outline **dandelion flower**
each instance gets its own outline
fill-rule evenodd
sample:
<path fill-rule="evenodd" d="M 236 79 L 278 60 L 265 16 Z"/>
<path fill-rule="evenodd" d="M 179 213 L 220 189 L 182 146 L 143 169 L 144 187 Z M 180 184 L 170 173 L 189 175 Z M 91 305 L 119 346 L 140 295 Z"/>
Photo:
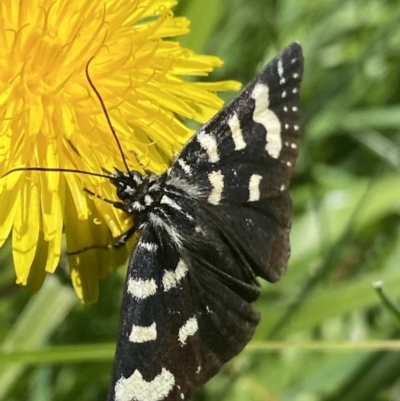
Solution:
<path fill-rule="evenodd" d="M 98 101 L 89 86 L 84 70 L 91 57 L 90 76 L 102 96 L 130 168 L 143 171 L 143 167 L 158 173 L 163 172 L 173 156 L 193 132 L 181 122 L 186 118 L 205 123 L 223 104 L 214 91 L 238 89 L 238 84 L 230 81 L 212 83 L 186 82 L 183 76 L 205 76 L 222 63 L 218 58 L 196 54 L 173 41 L 164 39 L 187 33 L 189 23 L 186 18 L 173 16 L 171 9 L 176 0 L 106 0 L 102 2 L 90 0 L 33 0 L 26 2 L 3 0 L 0 7 L 0 176 L 17 167 L 39 167 L 73 169 L 101 173 L 103 168 L 112 171 L 115 167 L 123 169 L 123 162 Z M 60 172 L 18 171 L 0 179 L 0 246 L 12 234 L 13 257 L 18 283 L 37 291 L 48 273 L 54 272 L 60 260 L 63 231 L 66 239 L 67 253 L 95 245 L 107 244 L 109 233 L 114 237 L 123 233 L 131 222 L 125 220 L 119 211 L 98 199 L 90 199 L 82 189 L 87 188 L 110 199 L 115 199 L 114 189 L 107 180 L 92 176 Z M 98 279 L 105 276 L 110 267 L 118 263 L 114 252 L 90 250 L 69 257 L 72 282 L 79 296 L 87 303 L 94 302 L 98 295 Z"/>

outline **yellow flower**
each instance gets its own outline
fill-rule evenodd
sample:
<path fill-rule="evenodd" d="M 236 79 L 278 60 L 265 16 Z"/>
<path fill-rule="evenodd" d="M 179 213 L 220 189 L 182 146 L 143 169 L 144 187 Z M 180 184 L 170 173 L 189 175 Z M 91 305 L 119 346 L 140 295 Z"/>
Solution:
<path fill-rule="evenodd" d="M 239 85 L 232 81 L 211 83 L 186 82 L 181 76 L 204 76 L 222 63 L 218 58 L 196 54 L 173 41 L 163 39 L 187 33 L 189 22 L 186 18 L 174 17 L 171 10 L 176 0 L 54 0 L 32 0 L 24 2 L 2 0 L 0 8 L 0 176 L 17 167 L 39 167 L 72 169 L 100 173 L 103 167 L 111 172 L 115 166 L 124 171 L 122 159 L 100 106 L 85 76 L 85 67 L 93 56 L 89 69 L 90 77 L 101 94 L 131 169 L 143 170 L 143 166 L 158 173 L 163 172 L 173 156 L 193 132 L 182 123 L 182 118 L 205 122 L 221 107 L 222 102 L 213 92 L 221 90 L 237 90 Z M 0 245 L 12 234 L 13 256 L 18 283 L 37 291 L 48 273 L 54 272 L 60 260 L 63 230 L 66 235 L 67 252 L 73 252 L 90 246 L 110 243 L 109 232 L 115 237 L 124 232 L 130 223 L 114 207 L 98 199 L 90 199 L 82 189 L 87 188 L 110 199 L 117 199 L 114 190 L 107 179 L 75 173 L 27 171 L 18 171 L 0 179 Z M 69 257 L 72 281 L 79 296 L 87 303 L 95 301 L 98 295 L 98 279 L 105 276 L 109 269 L 126 257 L 126 250 L 122 257 L 113 251 L 90 250 Z"/>

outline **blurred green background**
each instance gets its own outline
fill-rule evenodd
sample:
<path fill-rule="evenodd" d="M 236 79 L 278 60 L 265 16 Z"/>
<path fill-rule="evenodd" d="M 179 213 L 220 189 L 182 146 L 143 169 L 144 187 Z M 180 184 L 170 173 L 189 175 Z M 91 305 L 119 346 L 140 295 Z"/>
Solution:
<path fill-rule="evenodd" d="M 376 350 L 371 347 L 379 341 L 395 340 L 399 337 L 398 324 L 382 303 L 371 285 L 374 280 L 383 280 L 386 294 L 400 304 L 400 1 L 368 0 L 228 0 L 181 0 L 175 14 L 188 16 L 192 21 L 192 32 L 180 42 L 198 52 L 218 55 L 225 60 L 225 66 L 213 74 L 212 79 L 236 79 L 246 83 L 280 50 L 295 39 L 302 44 L 305 56 L 305 75 L 302 90 L 303 141 L 292 188 L 294 211 L 292 235 L 292 252 L 288 272 L 279 284 L 263 284 L 263 293 L 255 305 L 262 314 L 262 320 L 253 340 L 242 354 L 226 365 L 220 373 L 192 398 L 196 401 L 400 401 L 400 352 L 394 349 Z M 100 300 L 95 306 L 85 307 L 77 300 L 62 266 L 35 297 L 13 284 L 15 279 L 9 249 L 5 245 L 0 254 L 0 341 L 3 346 L 0 355 L 0 400 L 15 401 L 97 401 L 106 399 L 119 315 L 119 305 L 125 273 L 122 269 L 102 282 Z M 321 349 L 310 349 L 322 343 Z"/>

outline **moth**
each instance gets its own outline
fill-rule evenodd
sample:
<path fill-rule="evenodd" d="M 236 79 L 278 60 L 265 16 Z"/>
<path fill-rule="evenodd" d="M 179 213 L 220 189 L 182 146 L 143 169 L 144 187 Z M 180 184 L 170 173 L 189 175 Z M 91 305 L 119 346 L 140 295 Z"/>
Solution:
<path fill-rule="evenodd" d="M 240 352 L 252 337 L 261 316 L 251 306 L 260 294 L 258 277 L 275 283 L 285 271 L 290 252 L 291 204 L 289 185 L 298 153 L 300 136 L 299 92 L 303 69 L 302 49 L 298 43 L 293 43 L 269 63 L 265 69 L 246 87 L 238 97 L 195 133 L 174 161 L 171 168 L 162 175 L 115 171 L 110 179 L 120 200 L 113 205 L 133 216 L 134 224 L 119 241 L 120 246 L 137 230 L 142 234 L 130 258 L 121 310 L 121 319 L 108 401 L 181 401 L 187 399 L 194 390 L 205 383 L 218 372 L 222 365 Z"/>

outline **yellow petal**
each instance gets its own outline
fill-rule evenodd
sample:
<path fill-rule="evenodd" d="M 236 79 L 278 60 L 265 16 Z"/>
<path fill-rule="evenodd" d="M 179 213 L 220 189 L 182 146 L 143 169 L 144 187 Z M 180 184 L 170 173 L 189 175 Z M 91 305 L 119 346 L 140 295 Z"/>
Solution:
<path fill-rule="evenodd" d="M 39 236 L 40 224 L 40 211 L 39 207 L 40 201 L 37 183 L 30 180 L 26 180 L 23 185 L 22 191 L 16 201 L 17 205 L 17 211 L 14 219 L 12 240 L 13 256 L 17 278 L 17 283 L 26 285 L 32 263 L 35 256 Z"/>

